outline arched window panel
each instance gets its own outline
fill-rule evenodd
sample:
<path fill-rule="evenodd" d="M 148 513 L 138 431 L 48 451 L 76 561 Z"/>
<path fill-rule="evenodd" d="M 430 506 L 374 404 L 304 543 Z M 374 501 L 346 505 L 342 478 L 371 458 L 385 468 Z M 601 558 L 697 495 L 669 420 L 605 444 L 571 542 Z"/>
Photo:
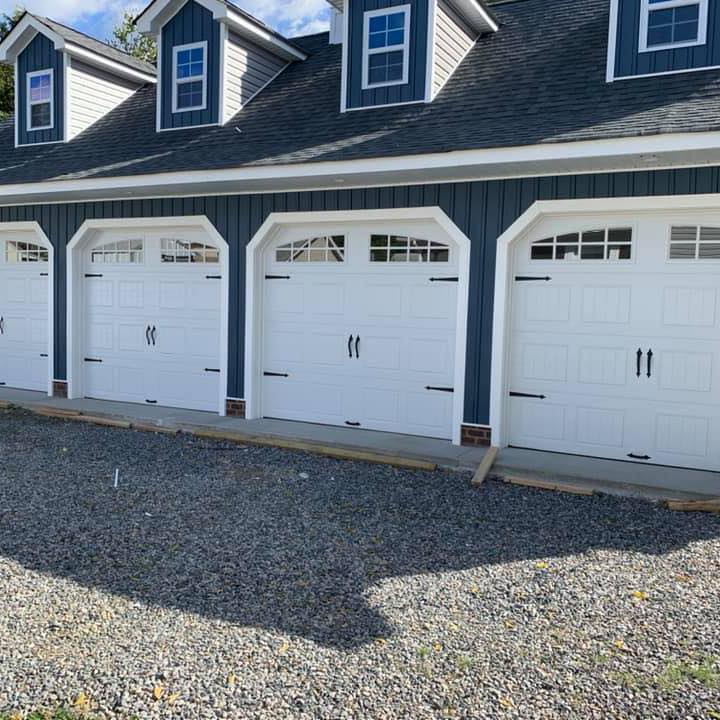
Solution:
<path fill-rule="evenodd" d="M 294 241 L 277 247 L 275 251 L 275 258 L 276 262 L 304 263 L 309 262 L 345 262 L 345 236 L 321 236 Z"/>
<path fill-rule="evenodd" d="M 5 262 L 8 264 L 33 263 L 45 263 L 49 262 L 49 250 L 41 245 L 27 242 L 15 241 L 6 241 L 5 246 Z"/>
<path fill-rule="evenodd" d="M 372 234 L 370 241 L 370 261 L 379 263 L 396 262 L 419 262 L 444 263 L 449 262 L 449 246 L 443 243 L 399 235 Z"/>
<path fill-rule="evenodd" d="M 632 256 L 632 228 L 607 228 L 603 229 L 566 233 L 541 239 L 531 244 L 531 259 L 549 261 L 591 261 L 596 260 L 613 261 L 630 260 Z"/>
<path fill-rule="evenodd" d="M 669 260 L 720 260 L 720 227 L 674 226 L 671 229 L 671 236 L 669 250 Z"/>
<path fill-rule="evenodd" d="M 144 243 L 143 239 L 124 239 L 106 243 L 98 246 L 91 250 L 91 262 L 94 264 L 142 264 L 144 261 Z"/>
<path fill-rule="evenodd" d="M 169 238 L 163 238 L 161 241 L 161 262 L 165 263 L 196 264 L 204 263 L 207 264 L 215 264 L 220 262 L 219 250 L 215 247 L 201 243 Z"/>

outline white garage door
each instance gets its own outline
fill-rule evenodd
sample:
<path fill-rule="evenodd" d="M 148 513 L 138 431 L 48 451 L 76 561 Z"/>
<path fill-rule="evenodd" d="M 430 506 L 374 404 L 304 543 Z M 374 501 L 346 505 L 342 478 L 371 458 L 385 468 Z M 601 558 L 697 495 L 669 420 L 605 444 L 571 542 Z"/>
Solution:
<path fill-rule="evenodd" d="M 458 252 L 449 239 L 432 225 L 388 223 L 347 228 L 302 227 L 284 230 L 265 254 L 262 411 L 265 416 L 446 438 L 451 438 L 458 285 Z"/>
<path fill-rule="evenodd" d="M 513 281 L 509 416 L 510 444 L 517 446 L 684 467 L 720 470 L 720 217 L 641 214 L 637 217 L 578 218 L 547 220 L 516 248 Z"/>
<path fill-rule="evenodd" d="M 49 256 L 48 249 L 36 243 L 34 233 L 8 233 L 0 237 L 0 386 L 48 392 L 49 370 Z"/>
<path fill-rule="evenodd" d="M 218 250 L 201 239 L 175 234 L 133 234 L 107 231 L 85 252 L 83 277 L 84 347 L 82 355 L 84 378 L 83 387 L 85 397 L 204 410 L 217 411 L 220 393 L 221 280 Z"/>

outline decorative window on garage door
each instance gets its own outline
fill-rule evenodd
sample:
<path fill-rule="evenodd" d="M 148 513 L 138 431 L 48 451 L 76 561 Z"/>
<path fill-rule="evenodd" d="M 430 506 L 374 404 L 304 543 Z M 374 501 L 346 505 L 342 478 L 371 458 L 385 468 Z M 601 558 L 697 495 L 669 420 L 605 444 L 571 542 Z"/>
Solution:
<path fill-rule="evenodd" d="M 396 262 L 449 262 L 449 246 L 439 242 L 424 240 L 406 236 L 373 234 L 370 240 L 370 261 L 379 263 Z"/>
<path fill-rule="evenodd" d="M 531 244 L 531 259 L 549 261 L 563 260 L 568 261 L 587 261 L 598 260 L 613 261 L 630 260 L 632 256 L 632 228 L 607 228 L 603 229 L 567 233 L 541 239 Z"/>
<path fill-rule="evenodd" d="M 672 226 L 669 253 L 669 260 L 720 260 L 720 228 L 716 227 L 681 226 Z"/>
<path fill-rule="evenodd" d="M 275 251 L 275 262 L 345 262 L 345 236 L 321 236 L 290 242 L 277 247 Z"/>
<path fill-rule="evenodd" d="M 16 241 L 6 241 L 5 246 L 5 260 L 7 264 L 30 263 L 47 263 L 49 260 L 49 253 L 48 249 L 36 244 L 32 243 Z"/>
<path fill-rule="evenodd" d="M 95 264 L 142 264 L 144 261 L 144 243 L 143 239 L 125 239 L 102 244 L 92 249 L 91 254 L 91 262 Z"/>
<path fill-rule="evenodd" d="M 166 263 L 190 263 L 194 264 L 201 263 L 219 263 L 219 250 L 215 247 L 196 242 L 174 239 L 163 238 L 161 241 L 161 262 Z"/>

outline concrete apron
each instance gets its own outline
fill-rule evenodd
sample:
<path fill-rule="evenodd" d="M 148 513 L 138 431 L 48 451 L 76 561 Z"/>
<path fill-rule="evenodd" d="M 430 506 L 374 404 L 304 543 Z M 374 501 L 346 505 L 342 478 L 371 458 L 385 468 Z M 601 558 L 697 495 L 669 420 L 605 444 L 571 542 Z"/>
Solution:
<path fill-rule="evenodd" d="M 251 420 L 221 416 L 207 412 L 99 400 L 50 398 L 44 393 L 4 388 L 0 390 L 0 401 L 35 411 L 73 413 L 76 419 L 93 417 L 107 420 L 117 427 L 133 427 L 140 430 L 163 430 L 187 432 L 209 439 L 224 440 L 288 448 L 356 460 L 363 460 L 429 471 L 439 466 L 452 469 L 474 471 L 484 456 L 486 449 L 457 446 L 448 441 L 430 438 L 273 419 Z"/>

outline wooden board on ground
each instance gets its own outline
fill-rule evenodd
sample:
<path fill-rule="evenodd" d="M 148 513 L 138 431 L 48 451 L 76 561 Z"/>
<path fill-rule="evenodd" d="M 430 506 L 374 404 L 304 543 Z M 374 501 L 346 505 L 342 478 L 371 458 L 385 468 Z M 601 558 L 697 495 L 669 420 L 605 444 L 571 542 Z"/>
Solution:
<path fill-rule="evenodd" d="M 577 495 L 588 496 L 594 495 L 594 491 L 588 487 L 580 486 L 569 483 L 555 481 L 533 477 L 504 476 L 504 481 L 512 484 L 539 489 L 569 493 Z"/>
<path fill-rule="evenodd" d="M 691 512 L 703 512 L 716 513 L 720 514 L 720 498 L 704 500 L 668 500 L 665 504 L 669 509 L 678 511 Z"/>
<path fill-rule="evenodd" d="M 499 450 L 498 446 L 490 446 L 486 452 L 481 462 L 472 479 L 472 485 L 479 486 L 483 484 L 496 460 Z"/>

